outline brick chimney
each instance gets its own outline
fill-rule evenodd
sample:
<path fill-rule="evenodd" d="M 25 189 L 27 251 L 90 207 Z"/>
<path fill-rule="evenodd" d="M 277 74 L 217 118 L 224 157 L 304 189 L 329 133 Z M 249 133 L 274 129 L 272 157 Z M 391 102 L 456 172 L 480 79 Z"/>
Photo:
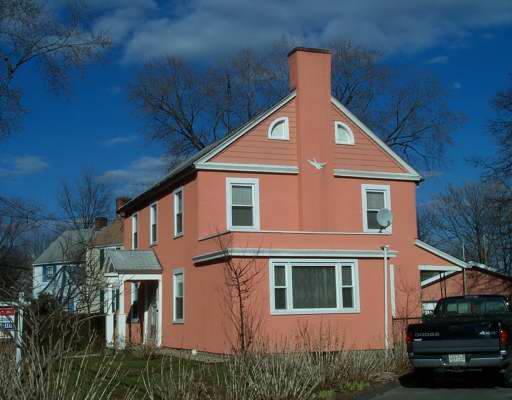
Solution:
<path fill-rule="evenodd" d="M 296 111 L 297 147 L 300 171 L 299 176 L 299 212 L 300 230 L 320 231 L 329 230 L 328 207 L 319 207 L 318 199 L 329 198 L 329 184 L 332 180 L 334 135 L 331 117 L 331 54 L 329 50 L 298 47 L 291 51 L 288 56 L 289 66 L 289 85 L 291 90 L 296 90 Z M 309 161 L 320 163 L 328 163 L 322 168 L 316 167 Z"/>
<path fill-rule="evenodd" d="M 105 217 L 96 217 L 94 223 L 95 221 L 95 230 L 99 230 L 107 226 L 108 224 L 108 219 Z"/>
<path fill-rule="evenodd" d="M 128 197 L 119 197 L 115 199 L 116 205 L 116 212 L 127 203 L 132 199 Z"/>

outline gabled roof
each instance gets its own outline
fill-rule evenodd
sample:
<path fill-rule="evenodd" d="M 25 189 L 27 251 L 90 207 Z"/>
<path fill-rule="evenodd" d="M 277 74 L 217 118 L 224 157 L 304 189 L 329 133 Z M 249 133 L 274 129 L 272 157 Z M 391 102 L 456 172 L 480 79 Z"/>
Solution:
<path fill-rule="evenodd" d="M 108 268 L 108 272 L 132 273 L 136 272 L 161 273 L 162 268 L 155 254 L 152 250 L 106 250 L 106 259 Z"/>
<path fill-rule="evenodd" d="M 69 230 L 65 231 L 55 240 L 45 250 L 33 263 L 33 265 L 57 264 L 72 263 L 79 263 L 84 261 L 85 251 L 91 242 L 92 237 L 94 233 L 94 229 L 80 229 L 76 230 Z"/>
<path fill-rule="evenodd" d="M 200 165 L 206 163 L 212 158 L 249 131 L 259 123 L 292 100 L 297 96 L 294 90 L 275 104 L 253 118 L 240 127 L 229 133 L 224 137 L 201 150 L 178 165 L 173 169 L 162 179 L 152 186 L 135 197 L 118 210 L 119 214 L 129 212 L 139 203 L 149 199 L 155 194 L 159 193 L 167 184 L 184 177 L 189 173 L 194 171 L 196 165 Z M 400 157 L 363 123 L 335 98 L 331 95 L 331 103 L 348 116 L 355 124 L 400 165 L 409 172 L 408 179 L 418 181 L 422 180 L 421 175 Z"/>

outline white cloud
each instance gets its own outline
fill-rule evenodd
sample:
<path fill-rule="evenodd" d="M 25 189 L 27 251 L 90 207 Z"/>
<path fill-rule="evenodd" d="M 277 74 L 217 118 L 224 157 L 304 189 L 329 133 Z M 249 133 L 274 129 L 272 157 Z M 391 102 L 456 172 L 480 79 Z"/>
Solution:
<path fill-rule="evenodd" d="M 453 83 L 453 88 L 457 89 L 461 89 L 462 88 L 462 84 L 459 82 L 457 81 Z"/>
<path fill-rule="evenodd" d="M 337 39 L 349 39 L 358 44 L 367 46 L 385 53 L 400 52 L 411 52 L 431 47 L 440 43 L 467 38 L 475 31 L 512 23 L 512 8 L 509 0 L 466 0 L 462 1 L 448 0 L 397 0 L 391 3 L 378 0 L 334 2 L 330 0 L 316 0 L 313 7 L 310 0 L 299 0 L 293 3 L 270 0 L 190 0 L 158 5 L 151 0 L 108 0 L 104 2 L 94 0 L 93 4 L 102 9 L 102 16 L 96 22 L 95 28 L 110 31 L 115 42 L 123 46 L 125 61 L 136 62 L 146 61 L 171 54 L 187 57 L 219 57 L 231 52 L 247 47 L 262 49 L 276 41 L 286 37 L 305 45 L 320 46 Z"/>
<path fill-rule="evenodd" d="M 15 158 L 8 157 L 0 166 L 0 177 L 5 177 L 22 176 L 31 175 L 42 171 L 48 168 L 48 164 L 43 160 L 39 157 L 35 156 L 20 156 Z"/>
<path fill-rule="evenodd" d="M 449 57 L 447 56 L 437 56 L 432 58 L 427 61 L 428 64 L 444 64 L 448 63 L 449 59 Z"/>
<path fill-rule="evenodd" d="M 129 164 L 125 169 L 119 169 L 109 170 L 99 177 L 99 181 L 110 184 L 114 187 L 116 195 L 134 195 L 144 190 L 158 181 L 167 173 L 170 162 L 169 157 L 151 157 L 147 156 L 138 159 Z"/>
<path fill-rule="evenodd" d="M 115 145 L 131 143 L 138 139 L 134 136 L 118 136 L 107 140 L 103 143 L 107 146 L 111 146 Z"/>

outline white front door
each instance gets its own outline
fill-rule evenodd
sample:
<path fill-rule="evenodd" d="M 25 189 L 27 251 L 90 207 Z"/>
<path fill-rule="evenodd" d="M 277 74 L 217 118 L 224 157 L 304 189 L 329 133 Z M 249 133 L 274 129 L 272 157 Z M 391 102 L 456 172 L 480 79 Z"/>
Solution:
<path fill-rule="evenodd" d="M 146 311 L 145 336 L 145 343 L 154 345 L 158 345 L 158 340 L 159 334 L 158 330 L 159 326 L 158 291 L 158 282 L 151 281 L 145 284 L 146 290 L 145 289 L 146 296 L 146 300 L 145 305 Z"/>

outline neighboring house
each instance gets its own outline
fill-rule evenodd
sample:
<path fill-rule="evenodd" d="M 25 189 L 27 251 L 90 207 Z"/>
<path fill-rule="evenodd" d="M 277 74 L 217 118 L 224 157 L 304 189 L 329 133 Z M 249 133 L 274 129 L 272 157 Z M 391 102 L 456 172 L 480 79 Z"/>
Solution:
<path fill-rule="evenodd" d="M 292 344 L 306 327 L 312 335 L 325 328 L 346 346 L 362 349 L 379 349 L 392 345 L 392 320 L 420 315 L 420 266 L 457 266 L 460 261 L 417 239 L 416 208 L 416 188 L 423 178 L 387 146 L 345 107 L 331 96 L 331 54 L 323 50 L 297 48 L 289 54 L 290 93 L 273 106 L 221 140 L 201 151 L 175 168 L 162 180 L 117 210 L 124 220 L 124 251 L 108 252 L 109 302 L 113 291 L 121 289 L 115 332 L 113 313 L 107 317 L 107 343 L 117 340 L 121 347 L 126 341 L 152 343 L 163 346 L 220 353 L 232 352 L 236 334 L 232 321 L 233 304 L 226 301 L 226 262 L 251 263 L 260 271 L 259 279 L 254 283 L 251 310 L 259 320 L 257 336 L 262 340 Z M 384 207 L 393 211 L 393 224 L 383 229 L 376 221 L 377 213 Z"/>
<path fill-rule="evenodd" d="M 42 294 L 47 294 L 55 298 L 67 307 L 69 311 L 75 311 L 76 307 L 77 277 L 80 272 L 78 268 L 83 265 L 85 261 L 86 251 L 93 237 L 94 233 L 94 229 L 65 230 L 59 237 L 52 242 L 49 246 L 33 263 L 33 297 L 37 299 Z"/>
<path fill-rule="evenodd" d="M 90 313 L 104 312 L 111 308 L 110 304 L 105 308 L 104 303 L 104 290 L 105 286 L 104 267 L 106 250 L 123 249 L 123 221 L 117 217 L 109 226 L 106 218 L 100 217 L 96 219 L 94 229 L 69 230 L 62 233 L 33 263 L 33 297 L 37 298 L 43 293 L 49 294 L 65 305 L 69 311 L 76 311 Z M 122 204 L 123 199 L 117 199 L 116 204 Z"/>
<path fill-rule="evenodd" d="M 512 277 L 502 273 L 482 264 L 467 263 L 464 269 L 458 268 L 447 268 L 443 270 L 439 269 L 436 271 L 426 271 L 422 272 L 421 286 L 422 286 L 421 296 L 423 313 L 428 314 L 433 311 L 438 300 L 444 297 L 450 296 L 490 294 L 500 294 L 510 298 L 512 295 Z"/>

